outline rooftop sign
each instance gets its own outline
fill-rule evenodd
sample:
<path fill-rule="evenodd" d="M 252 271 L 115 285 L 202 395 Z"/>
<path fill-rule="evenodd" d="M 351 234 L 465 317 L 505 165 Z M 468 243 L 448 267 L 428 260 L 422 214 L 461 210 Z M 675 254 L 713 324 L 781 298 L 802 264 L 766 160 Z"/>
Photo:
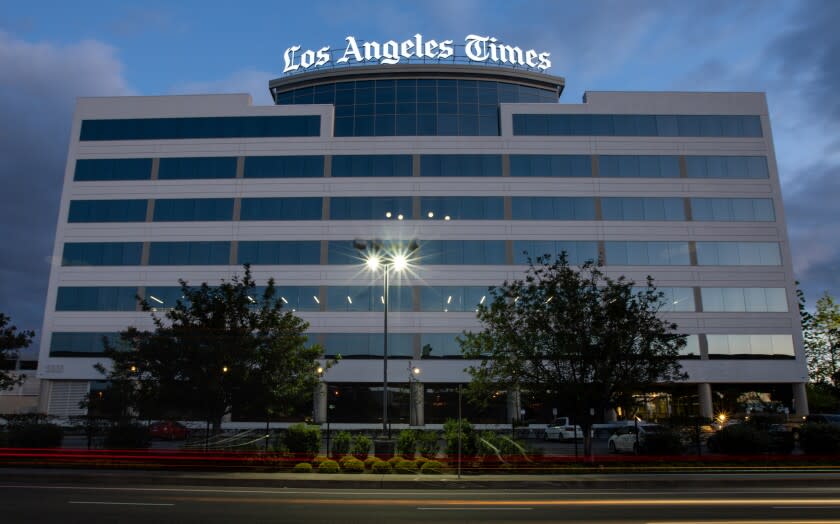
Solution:
<path fill-rule="evenodd" d="M 365 41 L 360 44 L 354 36 L 346 36 L 346 48 L 333 50 L 327 45 L 317 50 L 301 50 L 301 46 L 295 45 L 285 49 L 283 73 L 301 72 L 322 67 L 374 63 L 392 65 L 404 62 L 414 63 L 423 62 L 483 63 L 519 67 L 544 71 L 551 67 L 550 54 L 500 43 L 495 37 L 470 34 L 465 37 L 464 44 L 455 44 L 453 40 L 427 40 L 419 33 L 412 38 L 399 42 L 391 40 L 385 42 Z"/>

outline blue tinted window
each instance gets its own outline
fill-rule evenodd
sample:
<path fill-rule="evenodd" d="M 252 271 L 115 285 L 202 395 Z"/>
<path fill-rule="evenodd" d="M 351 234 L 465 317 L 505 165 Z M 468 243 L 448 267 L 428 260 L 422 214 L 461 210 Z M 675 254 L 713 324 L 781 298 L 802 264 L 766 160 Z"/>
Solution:
<path fill-rule="evenodd" d="M 89 159 L 77 160 L 74 176 L 74 181 L 99 181 L 122 180 L 149 180 L 151 176 L 152 158 L 132 158 L 130 159 Z"/>
<path fill-rule="evenodd" d="M 307 178 L 324 176 L 324 156 L 251 156 L 245 158 L 244 171 L 244 178 Z"/>
<path fill-rule="evenodd" d="M 186 303 L 182 293 L 182 288 L 179 286 L 147 286 L 144 291 L 143 295 L 148 304 L 154 311 L 170 309 L 174 308 L 178 300 Z"/>
<path fill-rule="evenodd" d="M 457 338 L 462 335 L 459 333 L 422 333 L 420 337 L 421 353 L 423 359 L 434 358 L 462 358 L 461 350 Z"/>
<path fill-rule="evenodd" d="M 680 221 L 685 220 L 684 202 L 682 198 L 636 197 L 603 197 L 601 201 L 602 207 L 602 215 L 604 220 L 640 220 L 663 221 Z"/>
<path fill-rule="evenodd" d="M 230 241 L 210 241 L 202 242 L 152 242 L 150 246 L 150 252 L 149 265 L 229 265 L 230 257 Z"/>
<path fill-rule="evenodd" d="M 140 265 L 142 252 L 142 242 L 105 242 L 95 243 L 65 243 L 63 249 L 62 266 L 111 266 Z"/>
<path fill-rule="evenodd" d="M 759 335 L 740 334 L 734 335 L 708 334 L 707 337 L 709 358 L 713 359 L 726 358 L 746 359 L 755 358 L 795 358 L 792 336 L 788 334 L 780 335 L 763 334 Z"/>
<path fill-rule="evenodd" d="M 328 333 L 322 335 L 325 356 L 329 358 L 340 355 L 344 358 L 382 357 L 384 348 L 382 333 Z M 414 335 L 405 333 L 391 333 L 388 339 L 388 351 L 389 357 L 413 357 L 413 347 Z"/>
<path fill-rule="evenodd" d="M 781 258 L 778 243 L 772 242 L 696 242 L 698 265 L 740 265 L 777 266 L 781 265 Z"/>
<path fill-rule="evenodd" d="M 379 177 L 412 176 L 412 157 L 408 155 L 337 155 L 332 157 L 332 177 Z"/>
<path fill-rule="evenodd" d="M 238 264 L 267 265 L 287 265 L 310 264 L 316 265 L 320 263 L 320 241 L 240 241 L 238 245 Z"/>
<path fill-rule="evenodd" d="M 195 139 L 210 138 L 243 138 L 303 136 L 308 137 L 320 136 L 320 115 L 301 115 L 297 116 L 220 117 L 159 118 L 86 120 L 82 121 L 80 141 L 125 140 Z"/>
<path fill-rule="evenodd" d="M 510 155 L 510 176 L 518 177 L 529 176 L 554 177 L 592 177 L 592 168 L 591 157 L 587 155 Z"/>
<path fill-rule="evenodd" d="M 442 176 L 446 177 L 481 176 L 502 176 L 501 155 L 421 155 L 421 176 Z"/>
<path fill-rule="evenodd" d="M 49 356 L 58 358 L 63 357 L 84 357 L 91 358 L 103 356 L 105 347 L 103 339 L 107 337 L 111 346 L 118 346 L 122 345 L 120 340 L 119 333 L 111 332 L 53 332 L 50 336 L 50 347 Z"/>
<path fill-rule="evenodd" d="M 243 198 L 241 202 L 241 220 L 245 221 L 252 220 L 320 220 L 322 215 L 322 197 L 305 197 L 291 198 Z"/>
<path fill-rule="evenodd" d="M 164 158 L 160 159 L 158 178 L 162 180 L 189 179 L 214 179 L 235 178 L 237 159 L 233 157 L 192 157 L 188 158 Z"/>
<path fill-rule="evenodd" d="M 760 120 L 758 116 L 744 115 L 614 115 L 560 114 L 513 114 L 513 134 L 525 136 L 672 136 L 695 137 L 707 136 L 722 137 L 762 137 Z"/>
<path fill-rule="evenodd" d="M 136 297 L 137 293 L 137 287 L 59 287 L 56 302 L 56 311 L 135 311 L 137 303 Z"/>
<path fill-rule="evenodd" d="M 70 204 L 68 223 L 113 222 L 144 222 L 146 216 L 147 200 L 72 200 Z"/>
<path fill-rule="evenodd" d="M 534 261 L 538 256 L 548 255 L 555 256 L 565 251 L 569 264 L 581 264 L 589 260 L 594 261 L 598 261 L 598 249 L 596 241 L 564 241 L 542 240 L 514 240 L 513 245 L 514 264 L 527 264 L 529 255 Z"/>
<path fill-rule="evenodd" d="M 321 307 L 319 295 L 319 286 L 290 286 L 282 285 L 277 287 L 277 295 L 285 308 L 294 311 L 320 311 Z M 263 290 L 259 290 L 261 295 Z"/>
<path fill-rule="evenodd" d="M 154 221 L 158 222 L 165 221 L 231 221 L 233 216 L 233 198 L 204 198 L 202 199 L 159 199 L 155 201 L 154 212 Z"/>
<path fill-rule="evenodd" d="M 695 312 L 696 308 L 693 288 L 673 287 L 657 287 L 655 290 L 663 295 L 659 308 L 660 312 Z M 648 289 L 644 287 L 633 287 L 633 293 L 643 293 Z"/>
<path fill-rule="evenodd" d="M 775 221 L 772 199 L 728 198 L 691 198 L 693 220 L 698 221 Z"/>
<path fill-rule="evenodd" d="M 600 155 L 599 160 L 599 177 L 634 178 L 642 177 L 651 178 L 680 178 L 679 158 L 675 156 L 640 156 L 618 155 Z"/>
<path fill-rule="evenodd" d="M 501 265 L 506 264 L 505 249 L 505 242 L 493 240 L 435 240 L 421 242 L 419 255 L 422 265 L 482 265 L 486 264 L 495 265 Z"/>
<path fill-rule="evenodd" d="M 423 286 L 421 290 L 421 311 L 428 312 L 475 312 L 478 305 L 485 302 L 488 294 L 488 286 Z"/>
<path fill-rule="evenodd" d="M 426 219 L 458 219 L 473 220 L 478 219 L 499 220 L 504 218 L 504 204 L 503 197 L 421 197 L 421 218 Z"/>
<path fill-rule="evenodd" d="M 398 219 L 401 215 L 404 220 L 412 217 L 412 197 L 331 197 L 330 202 L 330 220 L 357 220 Z"/>
<path fill-rule="evenodd" d="M 688 243 L 677 241 L 666 242 L 650 241 L 606 241 L 605 245 L 606 263 L 610 265 L 690 265 Z"/>
<path fill-rule="evenodd" d="M 701 291 L 703 310 L 708 312 L 788 312 L 786 293 L 784 288 L 704 288 Z"/>
<path fill-rule="evenodd" d="M 358 265 L 360 266 L 364 264 L 364 254 L 353 246 L 353 241 L 338 241 L 332 240 L 328 242 L 328 263 L 339 265 Z"/>
<path fill-rule="evenodd" d="M 766 157 L 760 156 L 686 156 L 687 177 L 692 178 L 718 178 L 741 179 L 767 179 L 769 175 Z"/>
<path fill-rule="evenodd" d="M 512 197 L 512 218 L 528 220 L 595 220 L 595 203 L 593 197 Z"/>
<path fill-rule="evenodd" d="M 384 292 L 382 286 L 329 286 L 327 290 L 327 311 L 353 312 L 384 311 Z M 412 288 L 407 286 L 389 286 L 389 311 L 393 312 L 402 311 L 409 311 L 413 310 Z"/>

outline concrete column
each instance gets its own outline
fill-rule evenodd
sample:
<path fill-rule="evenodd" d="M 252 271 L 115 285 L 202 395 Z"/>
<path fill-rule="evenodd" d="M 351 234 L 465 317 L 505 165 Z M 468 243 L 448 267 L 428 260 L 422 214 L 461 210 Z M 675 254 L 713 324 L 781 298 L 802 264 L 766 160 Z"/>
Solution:
<path fill-rule="evenodd" d="M 604 421 L 607 423 L 614 422 L 618 420 L 617 414 L 615 409 L 611 408 L 609 408 L 604 411 Z"/>
<path fill-rule="evenodd" d="M 508 423 L 514 420 L 517 422 L 521 422 L 521 414 L 520 410 L 521 406 L 521 397 L 519 389 L 513 389 L 508 391 L 507 400 L 507 418 L 506 422 Z"/>
<path fill-rule="evenodd" d="M 793 392 L 794 412 L 796 416 L 803 417 L 809 414 L 808 403 L 805 383 L 796 383 L 792 384 Z"/>
<path fill-rule="evenodd" d="M 313 397 L 313 422 L 316 424 L 322 424 L 326 422 L 327 402 L 327 384 L 324 382 L 318 382 L 315 388 L 315 391 Z"/>
<path fill-rule="evenodd" d="M 711 388 L 709 383 L 698 383 L 699 415 L 705 418 L 712 419 L 714 415 L 712 401 Z"/>
<path fill-rule="evenodd" d="M 411 402 L 410 411 L 410 426 L 424 426 L 424 388 L 423 383 L 415 380 L 410 383 Z"/>

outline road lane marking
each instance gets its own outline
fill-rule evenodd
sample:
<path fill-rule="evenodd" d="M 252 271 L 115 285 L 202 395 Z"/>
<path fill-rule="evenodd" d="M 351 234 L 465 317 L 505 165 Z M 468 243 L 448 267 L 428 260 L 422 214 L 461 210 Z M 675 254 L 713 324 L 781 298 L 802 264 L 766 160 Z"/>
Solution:
<path fill-rule="evenodd" d="M 483 511 L 481 510 L 490 511 L 502 511 L 506 510 L 513 511 L 523 511 L 532 510 L 535 508 L 527 507 L 496 507 L 492 508 L 472 507 L 418 507 L 417 510 L 424 511 L 442 510 L 443 511 Z"/>
<path fill-rule="evenodd" d="M 118 502 L 96 501 L 68 501 L 69 504 L 94 505 L 111 505 L 134 506 L 174 506 L 174 503 L 150 503 L 128 502 Z"/>

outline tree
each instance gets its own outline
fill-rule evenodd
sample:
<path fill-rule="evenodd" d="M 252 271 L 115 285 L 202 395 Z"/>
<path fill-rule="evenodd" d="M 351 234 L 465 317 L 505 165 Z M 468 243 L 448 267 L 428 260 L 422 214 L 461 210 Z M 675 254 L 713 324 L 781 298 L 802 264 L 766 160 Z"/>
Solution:
<path fill-rule="evenodd" d="M 143 310 L 151 313 L 154 331 L 142 331 L 131 327 L 121 333 L 122 348 L 105 341 L 107 355 L 113 363 L 108 380 L 118 385 L 130 380 L 135 386 L 133 403 L 171 407 L 199 413 L 216 432 L 220 429 L 222 419 L 235 404 L 259 406 L 267 420 L 286 411 L 298 396 L 311 394 L 317 382 L 317 358 L 323 353 L 318 345 L 307 346 L 305 332 L 309 325 L 290 311 L 284 311 L 282 298 L 278 296 L 274 281 L 270 279 L 266 288 L 259 294 L 247 264 L 243 275 L 212 288 L 206 282 L 195 288 L 180 279 L 182 298 L 161 318 L 146 300 L 139 299 Z"/>
<path fill-rule="evenodd" d="M 634 283 L 622 277 L 615 279 L 604 276 L 599 265 L 590 261 L 576 269 L 568 265 L 565 252 L 555 259 L 547 255 L 530 260 L 524 279 L 504 282 L 503 286 L 490 288 L 491 300 L 479 305 L 477 315 L 484 331 L 464 334 L 459 340 L 465 358 L 480 360 L 479 365 L 467 368 L 472 377 L 469 390 L 470 398 L 477 402 L 487 398 L 489 391 L 501 388 L 525 391 L 555 405 L 565 403 L 583 429 L 585 454 L 591 454 L 590 428 L 594 416 L 616 406 L 630 393 L 641 391 L 655 383 L 684 380 L 678 360 L 680 349 L 686 345 L 686 337 L 675 332 L 677 325 L 665 322 L 658 315 L 664 295 L 656 290 L 652 278 L 648 276 L 646 288 L 634 290 Z"/>
<path fill-rule="evenodd" d="M 803 317 L 803 332 L 810 379 L 815 383 L 829 386 L 836 391 L 840 390 L 840 305 L 826 292 L 817 300 L 815 312 Z"/>
<path fill-rule="evenodd" d="M 34 331 L 18 331 L 16 326 L 10 324 L 10 318 L 0 312 L 0 362 L 14 362 L 19 356 L 18 350 L 28 347 L 31 343 L 34 336 Z M 4 367 L 0 366 L 0 391 L 10 389 L 23 382 L 25 375 L 6 371 Z"/>

